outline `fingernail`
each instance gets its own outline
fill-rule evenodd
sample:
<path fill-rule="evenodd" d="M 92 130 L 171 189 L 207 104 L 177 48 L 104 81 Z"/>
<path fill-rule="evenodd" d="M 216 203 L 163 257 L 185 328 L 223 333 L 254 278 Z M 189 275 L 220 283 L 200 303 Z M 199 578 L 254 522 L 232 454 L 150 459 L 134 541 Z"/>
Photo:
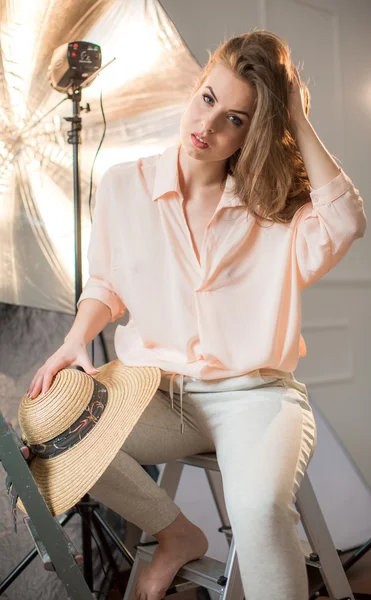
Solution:
<path fill-rule="evenodd" d="M 30 452 L 29 453 L 29 448 L 28 448 L 24 446 L 25 447 L 21 447 L 21 452 L 25 459 L 26 457 L 26 460 L 29 456 Z"/>

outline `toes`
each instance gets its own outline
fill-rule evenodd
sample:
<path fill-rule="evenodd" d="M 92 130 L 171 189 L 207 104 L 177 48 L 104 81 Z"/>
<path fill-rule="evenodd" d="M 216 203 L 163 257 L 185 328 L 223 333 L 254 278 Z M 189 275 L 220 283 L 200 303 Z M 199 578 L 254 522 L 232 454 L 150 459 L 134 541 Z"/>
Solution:
<path fill-rule="evenodd" d="M 166 589 L 164 592 L 158 590 L 158 588 L 156 589 L 148 589 L 144 591 L 142 590 L 137 589 L 135 595 L 135 600 L 161 600 L 165 597 L 166 593 Z"/>
<path fill-rule="evenodd" d="M 135 600 L 146 600 L 144 595 L 140 590 L 136 589 L 135 594 Z"/>
<path fill-rule="evenodd" d="M 142 591 L 141 590 L 137 588 L 135 595 L 135 600 L 149 600 L 149 599 L 146 592 Z"/>

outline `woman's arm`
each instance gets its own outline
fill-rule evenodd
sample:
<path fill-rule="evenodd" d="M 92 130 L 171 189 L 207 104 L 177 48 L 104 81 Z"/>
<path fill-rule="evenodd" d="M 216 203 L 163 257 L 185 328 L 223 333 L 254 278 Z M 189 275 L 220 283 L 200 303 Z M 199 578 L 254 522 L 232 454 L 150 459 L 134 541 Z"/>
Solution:
<path fill-rule="evenodd" d="M 290 122 L 294 137 L 300 151 L 311 184 L 310 201 L 299 210 L 296 219 L 294 238 L 296 265 L 298 270 L 301 288 L 305 288 L 319 279 L 337 264 L 346 254 L 355 240 L 364 236 L 367 224 L 363 200 L 351 180 L 335 162 L 322 143 L 305 114 L 299 74 L 295 69 L 295 76 L 290 94 L 289 104 Z"/>
<path fill-rule="evenodd" d="M 109 323 L 125 315 L 126 307 L 112 284 L 112 273 L 113 251 L 116 241 L 114 237 L 116 229 L 115 198 L 118 192 L 113 183 L 110 168 L 102 177 L 96 193 L 96 204 L 88 250 L 89 278 L 86 283 L 77 304 L 79 309 L 85 299 L 93 299 L 102 303 L 110 309 L 111 315 Z"/>
<path fill-rule="evenodd" d="M 112 315 L 109 307 L 99 300 L 90 298 L 88 298 L 81 301 L 79 308 L 72 326 L 64 341 L 66 342 L 75 341 L 85 346 L 93 340 L 105 327 L 111 320 Z"/>
<path fill-rule="evenodd" d="M 304 96 L 299 73 L 297 69 L 293 66 L 293 75 L 289 93 L 288 108 L 291 131 L 302 156 L 308 176 L 312 190 L 322 187 L 335 179 L 340 172 L 340 169 L 322 143 L 306 115 L 304 105 Z"/>

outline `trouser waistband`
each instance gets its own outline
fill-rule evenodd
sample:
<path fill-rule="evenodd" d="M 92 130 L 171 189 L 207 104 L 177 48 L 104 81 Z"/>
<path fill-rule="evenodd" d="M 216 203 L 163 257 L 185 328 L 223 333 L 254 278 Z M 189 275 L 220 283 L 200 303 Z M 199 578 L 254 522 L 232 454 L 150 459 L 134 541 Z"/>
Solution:
<path fill-rule="evenodd" d="M 212 391 L 218 391 L 218 387 L 225 392 L 226 384 L 231 391 L 242 389 L 241 384 L 245 387 L 249 387 L 249 381 L 251 378 L 251 388 L 261 384 L 263 377 L 271 377 L 273 381 L 277 379 L 294 379 L 293 372 L 285 372 L 280 370 L 268 369 L 259 369 L 244 375 L 220 379 L 208 380 L 202 380 L 194 378 L 181 374 L 162 371 L 162 376 L 159 388 L 168 391 L 170 396 L 172 409 L 174 410 L 174 384 L 175 378 L 179 389 L 180 403 L 180 432 L 184 433 L 183 404 L 183 395 L 185 390 L 185 386 L 194 387 L 195 389 L 190 391 L 197 391 L 197 383 L 199 382 L 201 386 L 207 386 L 203 391 L 207 391 L 209 385 Z"/>

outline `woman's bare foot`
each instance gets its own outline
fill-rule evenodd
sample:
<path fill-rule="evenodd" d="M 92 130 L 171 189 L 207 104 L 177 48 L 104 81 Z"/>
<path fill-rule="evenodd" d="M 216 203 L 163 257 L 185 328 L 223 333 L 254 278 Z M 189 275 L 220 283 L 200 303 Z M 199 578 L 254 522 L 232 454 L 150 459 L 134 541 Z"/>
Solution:
<path fill-rule="evenodd" d="M 179 569 L 186 563 L 199 558 L 207 552 L 208 546 L 208 541 L 202 530 L 192 523 L 181 512 L 172 524 L 153 536 L 158 539 L 159 543 L 153 554 L 151 562 L 143 568 L 139 575 L 135 591 L 135 600 L 160 600 L 165 596 L 166 592 Z"/>

